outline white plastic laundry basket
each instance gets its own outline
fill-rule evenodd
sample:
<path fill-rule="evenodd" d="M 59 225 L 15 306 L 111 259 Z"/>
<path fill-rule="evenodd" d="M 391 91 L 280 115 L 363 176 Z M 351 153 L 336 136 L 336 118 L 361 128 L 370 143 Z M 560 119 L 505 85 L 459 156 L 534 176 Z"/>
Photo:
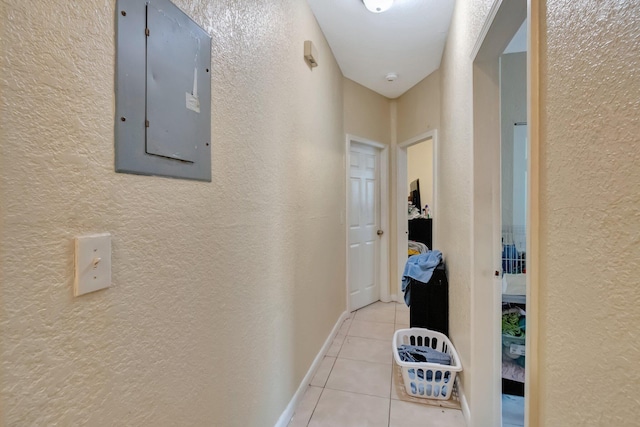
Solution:
<path fill-rule="evenodd" d="M 446 400 L 450 398 L 452 393 L 456 376 L 462 369 L 459 357 L 454 347 L 446 335 L 432 330 L 420 328 L 398 329 L 393 336 L 393 352 L 396 364 L 402 368 L 402 375 L 405 388 L 407 393 L 412 396 L 433 399 Z M 423 346 L 451 355 L 451 365 L 422 362 L 418 363 L 401 361 L 398 350 L 402 344 L 406 345 Z"/>

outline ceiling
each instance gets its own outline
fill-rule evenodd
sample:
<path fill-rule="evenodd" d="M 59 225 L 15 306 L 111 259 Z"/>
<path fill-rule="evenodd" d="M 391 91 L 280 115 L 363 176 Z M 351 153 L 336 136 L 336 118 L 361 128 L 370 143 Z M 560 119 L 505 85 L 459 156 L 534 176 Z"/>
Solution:
<path fill-rule="evenodd" d="M 380 94 L 392 99 L 398 97 L 434 71 L 439 68 L 444 47 L 449 28 L 455 0 L 394 0 L 394 4 L 388 11 L 381 13 L 373 13 L 368 11 L 361 0 L 307 0 L 331 48 L 344 76 Z M 385 77 L 390 73 L 397 73 L 397 80 L 390 82 Z"/>

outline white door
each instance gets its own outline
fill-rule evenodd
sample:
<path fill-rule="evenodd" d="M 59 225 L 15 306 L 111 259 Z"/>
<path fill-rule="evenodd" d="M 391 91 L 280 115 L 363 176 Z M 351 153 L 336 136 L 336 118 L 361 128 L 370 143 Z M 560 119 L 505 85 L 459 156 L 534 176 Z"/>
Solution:
<path fill-rule="evenodd" d="M 349 309 L 353 311 L 379 300 L 380 296 L 379 275 L 379 262 L 380 238 L 378 234 L 380 219 L 379 151 L 375 148 L 360 144 L 352 143 L 350 150 L 349 225 Z"/>

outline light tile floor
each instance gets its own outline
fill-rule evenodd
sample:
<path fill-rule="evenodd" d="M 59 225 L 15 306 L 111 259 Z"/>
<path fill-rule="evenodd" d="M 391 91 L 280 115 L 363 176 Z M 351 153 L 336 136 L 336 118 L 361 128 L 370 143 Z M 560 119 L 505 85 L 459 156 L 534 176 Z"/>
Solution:
<path fill-rule="evenodd" d="M 358 427 L 362 426 L 381 427 L 466 427 L 461 410 L 427 405 L 417 398 L 401 400 L 394 386 L 393 371 L 392 337 L 396 329 L 409 328 L 409 309 L 403 304 L 378 302 L 354 312 L 343 324 L 289 423 L 289 427 Z"/>

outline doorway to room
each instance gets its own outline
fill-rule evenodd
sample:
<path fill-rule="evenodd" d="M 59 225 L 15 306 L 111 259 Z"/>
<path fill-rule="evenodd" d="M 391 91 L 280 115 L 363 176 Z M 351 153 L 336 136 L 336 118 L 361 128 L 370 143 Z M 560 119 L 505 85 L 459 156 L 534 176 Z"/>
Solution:
<path fill-rule="evenodd" d="M 474 425 L 516 426 L 531 423 L 536 417 L 531 409 L 536 403 L 534 395 L 530 395 L 530 365 L 537 363 L 532 335 L 536 323 L 530 321 L 531 314 L 536 315 L 535 307 L 529 307 L 532 281 L 530 272 L 535 271 L 535 263 L 529 259 L 532 255 L 533 216 L 534 184 L 537 174 L 531 155 L 534 151 L 531 147 L 516 140 L 527 134 L 534 134 L 535 126 L 527 131 L 526 124 L 538 100 L 532 95 L 537 84 L 537 75 L 507 75 L 504 65 L 515 57 L 506 58 L 505 50 L 520 28 L 536 28 L 537 11 L 525 0 L 505 1 L 495 0 L 471 54 L 473 62 L 473 172 L 471 315 L 471 367 L 475 375 L 468 391 L 473 406 L 471 410 Z M 517 402 L 517 419 L 508 417 L 508 412 L 503 413 L 503 385 L 503 364 L 504 360 L 525 370 L 518 375 L 519 390 L 505 388 L 510 396 L 521 394 Z M 535 49 L 538 33 L 524 35 L 524 45 L 528 51 L 517 56 L 520 68 L 528 74 L 534 67 L 537 56 Z M 506 96 L 510 86 L 517 87 L 520 118 L 512 117 L 516 108 Z M 526 325 L 521 317 L 526 307 Z M 528 163 L 527 168 L 522 170 L 523 163 Z M 526 328 L 526 339 L 521 333 Z M 505 331 L 514 332 L 505 336 Z"/>
<path fill-rule="evenodd" d="M 526 319 L 527 309 L 526 292 L 527 254 L 526 247 L 527 225 L 526 217 L 527 207 L 528 179 L 527 162 L 528 158 L 527 123 L 527 33 L 525 20 L 499 59 L 500 66 L 501 180 L 501 229 L 500 240 L 502 303 L 500 311 L 501 321 L 501 345 L 502 421 L 504 426 L 524 426 L 524 394 L 526 379 L 525 365 L 526 343 Z"/>
<path fill-rule="evenodd" d="M 419 251 L 433 248 L 437 243 L 434 221 L 437 221 L 437 130 L 432 130 L 398 144 L 396 153 L 397 165 L 396 211 L 397 261 L 397 285 L 396 289 L 398 300 L 402 299 L 401 281 L 404 267 L 409 255 L 409 251 Z"/>

